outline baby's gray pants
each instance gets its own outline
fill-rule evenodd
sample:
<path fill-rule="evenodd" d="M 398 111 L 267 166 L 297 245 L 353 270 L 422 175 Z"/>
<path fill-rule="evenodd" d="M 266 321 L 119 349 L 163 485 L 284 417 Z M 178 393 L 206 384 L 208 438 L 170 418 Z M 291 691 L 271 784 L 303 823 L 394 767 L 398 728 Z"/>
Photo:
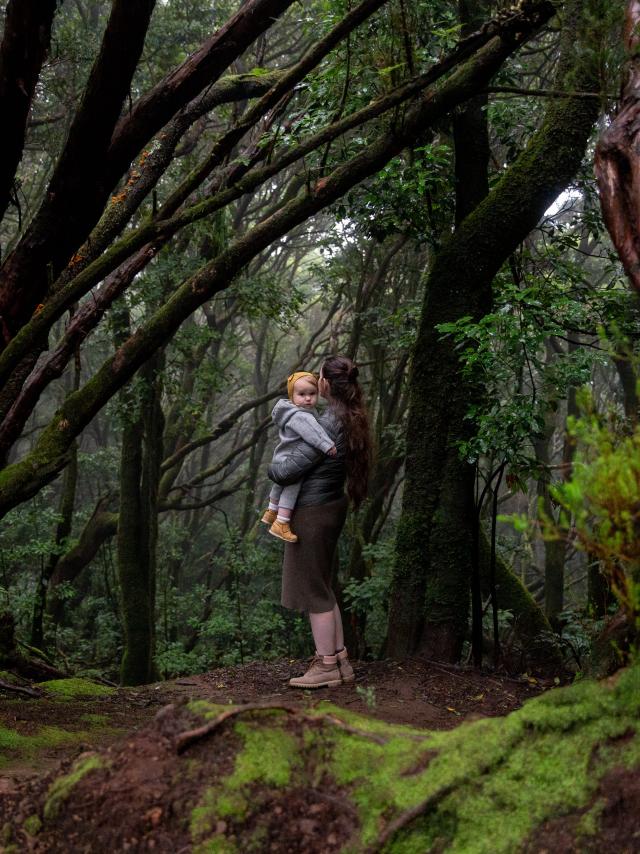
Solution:
<path fill-rule="evenodd" d="M 277 505 L 282 508 L 292 510 L 295 508 L 299 492 L 303 481 L 301 480 L 284 487 L 277 484 L 273 484 L 269 498 L 270 502 Z"/>

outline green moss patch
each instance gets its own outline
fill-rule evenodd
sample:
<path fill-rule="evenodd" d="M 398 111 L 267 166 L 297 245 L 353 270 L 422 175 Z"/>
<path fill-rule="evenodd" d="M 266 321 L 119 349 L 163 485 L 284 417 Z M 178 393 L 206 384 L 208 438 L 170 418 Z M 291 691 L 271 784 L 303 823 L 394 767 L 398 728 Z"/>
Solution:
<path fill-rule="evenodd" d="M 230 706 L 226 705 L 218 704 L 205 700 L 195 699 L 190 701 L 187 705 L 188 710 L 196 714 L 205 720 L 209 720 L 215 717 Z"/>
<path fill-rule="evenodd" d="M 91 724 L 95 726 L 111 728 L 109 726 L 110 720 L 108 716 L 103 714 L 95 713 L 85 713 L 80 716 L 80 720 Z"/>
<path fill-rule="evenodd" d="M 82 678 L 70 678 L 68 679 L 62 679 L 52 680 L 40 683 L 40 687 L 44 688 L 48 693 L 60 700 L 71 700 L 79 698 L 84 698 L 105 697 L 115 694 L 117 689 L 109 686 L 98 684 Z"/>
<path fill-rule="evenodd" d="M 452 731 L 431 732 L 382 722 L 324 703 L 304 714 L 321 718 L 322 726 L 308 726 L 294 735 L 282 714 L 274 711 L 238 721 L 233 729 L 243 739 L 231 773 L 207 787 L 191 816 L 190 827 L 193 841 L 204 846 L 200 850 L 224 850 L 236 836 L 219 835 L 220 822 L 252 829 L 251 840 L 259 830 L 256 817 L 267 797 L 280 788 L 289 793 L 329 784 L 347 795 L 357 811 L 357 844 L 365 847 L 376 844 L 382 829 L 393 819 L 423 803 L 428 805 L 424 814 L 390 840 L 385 850 L 409 854 L 441 847 L 463 854 L 499 854 L 518 850 L 539 825 L 562 814 L 587 813 L 600 779 L 614 764 L 632 766 L 640 761 L 640 736 L 636 731 L 640 710 L 639 667 L 624 673 L 613 688 L 586 680 L 571 687 L 543 694 L 504 719 L 487 719 L 463 725 Z M 189 709 L 209 718 L 221 710 L 196 701 Z M 598 813 L 581 824 L 582 833 L 593 832 Z M 350 732 L 331 725 L 332 715 L 350 726 Z M 242 847 L 246 848 L 248 836 L 242 834 Z"/>
<path fill-rule="evenodd" d="M 252 793 L 256 785 L 260 784 L 268 789 L 285 787 L 291 782 L 293 772 L 301 766 L 298 740 L 278 725 L 270 729 L 253 722 L 237 722 L 234 730 L 242 738 L 243 746 L 236 756 L 234 771 L 218 783 L 206 789 L 200 801 L 192 811 L 190 825 L 192 837 L 197 840 L 210 833 L 218 819 L 243 820 L 254 805 Z M 211 844 L 219 842 L 214 839 Z"/>
<path fill-rule="evenodd" d="M 40 818 L 37 814 L 35 814 L 28 817 L 24 822 L 23 827 L 26 832 L 31 836 L 35 836 L 39 833 L 42 827 L 42 822 Z"/>
<path fill-rule="evenodd" d="M 104 760 L 96 754 L 78 760 L 74 765 L 70 773 L 62 777 L 56 779 L 48 789 L 43 811 L 45 822 L 56 818 L 62 805 L 66 801 L 74 787 L 90 772 L 105 766 Z"/>
<path fill-rule="evenodd" d="M 424 816 L 392 841 L 388 850 L 400 854 L 445 846 L 447 851 L 469 854 L 495 854 L 517 851 L 534 829 L 548 819 L 587 807 L 600 779 L 614 763 L 637 763 L 640 738 L 636 732 L 640 702 L 640 690 L 636 690 L 639 668 L 627 672 L 612 691 L 590 681 L 532 699 L 506 719 L 485 720 L 461 726 L 454 731 L 433 733 L 423 744 L 436 752 L 424 772 L 403 777 L 401 767 L 413 753 L 397 734 L 382 748 L 337 732 L 331 768 L 337 784 L 348 785 L 361 814 L 363 843 L 370 844 L 377 840 L 384 817 L 394 817 L 422 803 L 432 804 Z"/>
<path fill-rule="evenodd" d="M 32 757 L 41 750 L 80 742 L 88 739 L 88 733 L 84 731 L 74 731 L 70 732 L 57 727 L 49 726 L 41 727 L 33 735 L 24 735 L 0 725 L 0 766 L 18 758 Z"/>

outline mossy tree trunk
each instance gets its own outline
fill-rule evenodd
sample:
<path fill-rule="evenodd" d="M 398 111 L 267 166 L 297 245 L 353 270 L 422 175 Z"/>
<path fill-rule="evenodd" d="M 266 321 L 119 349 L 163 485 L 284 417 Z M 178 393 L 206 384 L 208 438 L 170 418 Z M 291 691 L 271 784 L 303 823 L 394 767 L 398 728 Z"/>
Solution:
<path fill-rule="evenodd" d="M 42 648 L 44 639 L 44 616 L 47 609 L 47 595 L 51 580 L 54 574 L 61 555 L 61 548 L 71 533 L 72 527 L 78 477 L 78 445 L 75 441 L 70 448 L 70 460 L 64 472 L 59 508 L 60 517 L 56 529 L 54 545 L 46 565 L 43 569 L 36 591 L 31 632 L 31 644 L 37 648 Z M 77 391 L 80 385 L 81 372 L 80 355 L 78 350 L 76 353 L 71 391 Z"/>
<path fill-rule="evenodd" d="M 60 556 L 59 548 L 69 536 L 71 532 L 78 474 L 78 457 L 77 442 L 72 447 L 70 461 L 64 472 L 59 507 L 60 519 L 56 528 L 54 547 L 42 572 L 36 590 L 31 631 L 30 642 L 34 647 L 42 648 L 44 640 L 44 616 L 47 609 L 47 593 Z"/>
<path fill-rule="evenodd" d="M 163 417 L 160 402 L 160 381 L 161 357 L 156 357 L 146 364 L 141 374 L 143 386 L 139 399 L 132 401 L 133 390 L 129 387 L 122 397 L 131 401 L 131 418 L 127 417 L 123 426 L 120 477 L 120 507 L 117 538 L 117 556 L 124 634 L 124 650 L 121 665 L 121 682 L 125 685 L 145 684 L 155 678 L 154 652 L 155 644 L 156 556 L 158 522 L 157 502 L 162 454 Z"/>
<path fill-rule="evenodd" d="M 474 482 L 472 467 L 459 456 L 458 443 L 468 438 L 471 429 L 465 417 L 477 391 L 463 375 L 455 344 L 438 333 L 437 324 L 455 321 L 466 315 L 478 319 L 491 309 L 493 277 L 577 172 L 598 111 L 596 98 L 553 99 L 539 132 L 486 198 L 468 215 L 439 251 L 429 275 L 412 368 L 407 447 L 407 477 L 398 532 L 390 613 L 388 654 L 399 657 L 418 651 L 426 656 L 455 661 L 459 654 L 467 629 L 471 561 Z M 589 4 L 569 3 L 566 8 L 561 62 L 556 86 L 596 92 L 597 80 L 590 52 L 580 51 L 581 29 L 590 11 Z"/>
<path fill-rule="evenodd" d="M 488 97 L 482 93 L 454 112 L 453 131 L 455 158 L 455 223 L 456 229 L 476 208 L 489 192 L 489 180 L 488 171 L 490 152 L 487 113 Z M 465 527 L 471 521 L 471 570 L 470 589 L 471 593 L 472 649 L 475 663 L 481 664 L 483 639 L 482 624 L 483 620 L 479 560 L 479 545 L 480 507 L 476 507 L 474 502 L 474 513 L 469 519 L 467 507 L 464 511 L 465 516 L 461 521 Z M 480 25 L 490 5 L 486 0 L 458 0 L 459 15 L 463 33 L 472 31 Z M 459 651 L 440 647 L 441 639 L 434 649 L 437 657 L 458 658 Z M 470 385 L 468 391 L 477 405 L 481 402 L 482 388 Z M 464 484 L 469 488 L 469 477 L 475 477 L 475 471 L 470 472 L 468 466 L 463 474 Z M 467 612 L 463 606 L 461 617 Z M 473 402 L 469 398 L 467 407 Z"/>
<path fill-rule="evenodd" d="M 542 609 L 525 586 L 503 558 L 498 553 L 495 563 L 495 581 L 497 602 L 500 610 L 509 611 L 513 614 L 513 630 L 521 653 L 519 661 L 509 661 L 510 665 L 516 668 L 553 673 L 557 675 L 563 671 L 563 662 L 560 648 L 554 639 L 552 628 Z M 491 547 L 489 536 L 481 529 L 479 541 L 479 559 L 481 590 L 484 597 L 488 598 L 491 592 L 491 568 L 490 563 Z"/>
<path fill-rule="evenodd" d="M 563 609 L 564 591 L 565 540 L 560 539 L 544 541 L 544 591 L 545 613 L 554 628 L 558 628 L 558 617 Z M 544 433 L 533 441 L 537 461 L 542 469 L 537 484 L 537 497 L 541 502 L 543 512 L 548 519 L 555 520 L 556 515 L 550 491 L 551 482 L 550 475 L 550 466 L 552 462 L 552 445 L 556 427 L 556 411 L 547 413 Z"/>

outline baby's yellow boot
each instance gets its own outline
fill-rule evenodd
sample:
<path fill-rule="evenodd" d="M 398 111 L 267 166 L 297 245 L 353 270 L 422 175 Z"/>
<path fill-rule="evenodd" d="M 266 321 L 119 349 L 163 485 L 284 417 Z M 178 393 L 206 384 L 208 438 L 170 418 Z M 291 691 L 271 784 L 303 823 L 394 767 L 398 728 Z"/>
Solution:
<path fill-rule="evenodd" d="M 270 534 L 287 542 L 294 543 L 298 541 L 298 538 L 291 530 L 288 522 L 284 521 L 275 520 L 269 529 Z"/>

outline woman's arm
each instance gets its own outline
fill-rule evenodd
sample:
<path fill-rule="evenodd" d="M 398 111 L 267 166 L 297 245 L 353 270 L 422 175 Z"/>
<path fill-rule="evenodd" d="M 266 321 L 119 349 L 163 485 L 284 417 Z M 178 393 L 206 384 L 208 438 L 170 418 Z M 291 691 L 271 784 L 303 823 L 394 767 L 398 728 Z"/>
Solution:
<path fill-rule="evenodd" d="M 271 463 L 268 469 L 268 477 L 277 484 L 285 486 L 300 480 L 324 458 L 325 454 L 305 443 L 300 443 L 297 448 L 293 449 L 282 461 Z"/>

